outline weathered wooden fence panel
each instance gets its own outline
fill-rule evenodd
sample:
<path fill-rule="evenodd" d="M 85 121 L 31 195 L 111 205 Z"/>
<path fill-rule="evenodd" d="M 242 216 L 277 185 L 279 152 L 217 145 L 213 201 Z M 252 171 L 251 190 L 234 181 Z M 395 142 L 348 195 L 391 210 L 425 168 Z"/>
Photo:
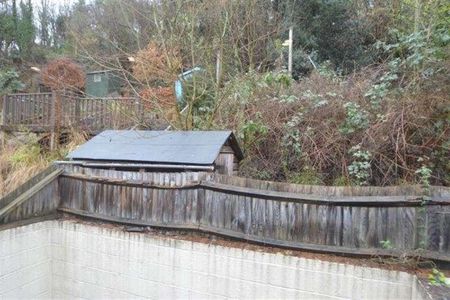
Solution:
<path fill-rule="evenodd" d="M 311 187 L 258 182 L 245 179 L 201 173 L 153 173 L 92 169 L 66 165 L 66 173 L 60 178 L 61 194 L 61 207 L 67 211 L 135 224 L 176 228 L 192 228 L 243 239 L 276 245 L 315 250 L 359 254 L 379 253 L 373 249 L 394 250 L 398 252 L 407 252 L 419 248 L 423 248 L 450 259 L 449 238 L 449 201 L 442 198 L 449 193 L 447 189 L 436 188 L 439 194 L 438 201 L 422 205 L 421 197 L 414 193 L 418 187 L 409 187 L 410 195 L 404 196 L 405 191 L 359 188 L 359 194 L 352 194 L 339 188 L 329 188 L 335 194 L 316 196 L 317 187 Z M 272 190 L 270 184 L 277 185 L 277 192 Z M 266 184 L 266 190 L 261 186 L 256 189 L 257 184 Z M 289 192 L 297 189 L 300 193 L 285 192 L 286 188 Z M 236 185 L 224 185 L 225 180 Z M 391 191 L 395 196 L 385 196 Z"/>
<path fill-rule="evenodd" d="M 32 94 L 14 94 L 8 95 L 3 98 L 3 120 L 2 129 L 8 131 L 14 131 L 27 130 L 39 132 L 47 132 L 52 130 L 56 126 L 55 121 L 59 120 L 61 128 L 75 128 L 90 132 L 97 132 L 107 129 L 115 129 L 128 128 L 141 122 L 143 109 L 141 104 L 138 99 L 132 98 L 117 97 L 113 98 L 84 98 L 77 95 L 52 93 L 36 93 Z M 59 110 L 55 102 L 58 98 L 61 103 L 61 107 Z"/>
<path fill-rule="evenodd" d="M 60 192 L 59 194 L 58 175 L 63 172 L 58 168 L 54 166 L 51 166 L 33 177 L 11 193 L 0 199 L 0 224 L 4 224 L 52 214 L 56 214 L 56 211 L 59 206 Z"/>
<path fill-rule="evenodd" d="M 69 168 L 74 174 L 82 174 L 86 176 L 82 180 L 68 176 L 62 176 L 60 180 L 62 207 L 123 219 L 144 221 L 154 225 L 173 225 L 177 226 L 195 224 L 197 219 L 198 194 L 197 185 L 200 180 L 206 178 L 207 174 L 194 172 L 170 173 L 158 173 L 130 172 L 84 168 L 75 166 L 66 166 L 66 173 Z M 87 178 L 106 177 L 113 179 L 113 183 L 100 183 Z M 132 185 L 128 182 L 145 183 L 145 186 Z"/>
<path fill-rule="evenodd" d="M 201 214 L 200 225 L 239 232 L 243 234 L 266 239 L 286 241 L 353 248 L 381 248 L 381 241 L 389 241 L 396 249 L 414 249 L 416 243 L 415 236 L 416 224 L 415 220 L 416 214 L 416 207 L 369 207 L 342 205 L 322 205 L 247 197 L 208 190 L 204 190 L 205 198 L 200 200 L 203 210 Z"/>
<path fill-rule="evenodd" d="M 135 172 L 87 168 L 73 165 L 65 165 L 58 168 L 52 167 L 33 178 L 8 196 L 0 200 L 0 224 L 54 214 L 57 210 L 107 221 L 136 225 L 199 230 L 272 245 L 327 252 L 358 255 L 400 255 L 423 249 L 419 254 L 425 257 L 450 261 L 450 188 L 431 186 L 432 200 L 424 203 L 418 187 L 398 188 L 355 188 L 351 194 L 346 188 L 325 187 L 328 193 L 320 192 L 317 187 L 272 183 L 200 172 Z"/>

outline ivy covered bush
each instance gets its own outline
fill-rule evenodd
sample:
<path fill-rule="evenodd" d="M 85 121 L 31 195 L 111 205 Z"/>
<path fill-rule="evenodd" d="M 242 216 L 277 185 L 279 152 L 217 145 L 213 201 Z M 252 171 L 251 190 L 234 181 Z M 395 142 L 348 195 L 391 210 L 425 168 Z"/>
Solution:
<path fill-rule="evenodd" d="M 450 137 L 449 98 L 450 89 L 443 74 L 446 70 L 438 67 L 439 60 L 435 57 L 431 58 L 436 70 L 429 79 L 440 87 L 432 90 L 422 80 L 418 86 L 411 72 L 421 72 L 416 65 L 406 66 L 406 58 L 393 57 L 390 61 L 373 68 L 367 68 L 350 76 L 339 76 L 331 69 L 320 69 L 298 82 L 272 79 L 281 77 L 283 73 L 247 74 L 230 83 L 230 95 L 221 104 L 222 111 L 213 117 L 212 128 L 232 128 L 236 130 L 246 155 L 241 167 L 241 175 L 260 179 L 285 181 L 307 184 L 362 185 L 393 185 L 407 183 L 422 183 L 425 169 L 428 184 L 449 184 L 450 164 L 449 145 Z M 423 61 L 421 66 L 425 66 L 432 61 Z"/>

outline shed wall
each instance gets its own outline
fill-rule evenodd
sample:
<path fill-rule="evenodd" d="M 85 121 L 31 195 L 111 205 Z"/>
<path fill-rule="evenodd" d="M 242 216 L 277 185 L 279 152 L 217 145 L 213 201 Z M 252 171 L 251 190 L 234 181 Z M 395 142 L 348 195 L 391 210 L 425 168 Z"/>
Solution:
<path fill-rule="evenodd" d="M 109 81 L 108 74 L 105 72 L 99 72 L 95 73 L 87 74 L 86 91 L 89 97 L 104 97 L 108 95 Z"/>
<path fill-rule="evenodd" d="M 215 164 L 216 168 L 215 173 L 232 176 L 238 175 L 238 171 L 239 161 L 235 153 L 230 146 L 226 145 L 222 147 L 220 152 L 215 161 Z"/>

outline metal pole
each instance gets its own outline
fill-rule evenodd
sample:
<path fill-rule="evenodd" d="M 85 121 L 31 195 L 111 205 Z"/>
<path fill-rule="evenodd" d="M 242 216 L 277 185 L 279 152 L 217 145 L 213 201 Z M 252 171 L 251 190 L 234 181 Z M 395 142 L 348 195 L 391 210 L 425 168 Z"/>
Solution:
<path fill-rule="evenodd" d="M 289 48 L 288 65 L 288 72 L 291 77 L 292 75 L 292 61 L 293 43 L 293 29 L 292 25 L 289 29 Z"/>
<path fill-rule="evenodd" d="M 220 83 L 222 68 L 222 55 L 221 50 L 219 50 L 217 51 L 216 64 L 216 84 L 219 85 Z"/>

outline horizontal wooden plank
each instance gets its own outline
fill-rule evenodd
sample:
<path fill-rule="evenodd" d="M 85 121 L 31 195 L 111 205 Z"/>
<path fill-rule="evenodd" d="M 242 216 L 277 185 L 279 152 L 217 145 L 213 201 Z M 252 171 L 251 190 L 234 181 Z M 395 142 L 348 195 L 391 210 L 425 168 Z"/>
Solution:
<path fill-rule="evenodd" d="M 63 171 L 64 170 L 58 169 L 48 175 L 40 181 L 31 187 L 22 194 L 12 201 L 0 209 L 0 219 L 1 219 L 10 211 L 21 204 L 22 203 L 26 201 L 56 179 Z"/>
<path fill-rule="evenodd" d="M 213 179 L 214 182 L 233 185 L 235 186 L 255 188 L 265 190 L 279 191 L 312 194 L 320 196 L 408 196 L 423 195 L 425 192 L 423 186 L 419 185 L 385 186 L 335 186 L 313 185 L 309 185 L 253 179 L 235 176 L 229 176 L 215 173 Z M 432 195 L 443 199 L 450 199 L 450 187 L 438 186 L 430 186 L 427 191 Z"/>
<path fill-rule="evenodd" d="M 217 183 L 209 181 L 190 182 L 182 186 L 173 187 L 140 181 L 99 177 L 77 174 L 64 173 L 61 176 L 78 180 L 87 181 L 105 184 L 135 187 L 140 187 L 162 189 L 184 189 L 203 188 L 230 194 L 266 199 L 302 203 L 306 203 L 326 205 L 349 206 L 365 206 L 369 207 L 373 206 L 386 207 L 411 206 L 419 206 L 423 205 L 423 196 L 365 196 L 353 197 L 349 196 L 345 197 L 328 197 L 306 194 L 263 190 Z M 427 205 L 450 205 L 450 201 L 442 199 L 427 201 Z"/>
<path fill-rule="evenodd" d="M 140 226 L 158 227 L 163 228 L 174 229 L 197 230 L 199 229 L 199 225 L 191 224 L 167 224 L 167 223 L 144 220 L 140 220 L 128 218 L 121 218 L 113 216 L 105 215 L 98 214 L 83 210 L 79 210 L 65 207 L 61 207 L 56 210 L 62 213 L 66 213 L 78 216 L 109 222 L 127 225 Z"/>
<path fill-rule="evenodd" d="M 61 177 L 69 178 L 82 181 L 94 182 L 95 183 L 111 185 L 119 186 L 138 187 L 144 188 L 167 189 L 191 189 L 200 187 L 200 181 L 191 181 L 186 183 L 182 186 L 176 186 L 162 185 L 153 183 L 145 182 L 142 180 L 133 180 L 125 179 L 109 178 L 101 177 L 70 173 L 62 173 Z"/>
<path fill-rule="evenodd" d="M 318 195 L 274 191 L 257 189 L 224 184 L 207 181 L 201 181 L 201 187 L 212 190 L 232 194 L 265 199 L 304 203 L 303 202 L 328 205 L 351 206 L 380 206 L 384 207 L 397 206 L 421 206 L 423 203 L 423 196 L 360 196 L 332 197 L 316 196 Z M 442 199 L 427 201 L 427 205 L 450 205 L 450 200 Z"/>
<path fill-rule="evenodd" d="M 40 181 L 53 172 L 57 169 L 55 165 L 52 165 L 35 175 L 29 179 L 24 183 L 18 187 L 13 191 L 6 195 L 2 198 L 0 198 L 0 209 L 1 209 L 18 197 L 19 195 L 23 193 L 27 190 L 31 188 Z"/>
<path fill-rule="evenodd" d="M 171 224 L 160 222 L 153 222 L 131 219 L 108 216 L 102 215 L 81 210 L 77 210 L 68 208 L 59 208 L 58 211 L 77 216 L 91 219 L 127 225 L 153 227 L 171 229 L 196 230 L 208 233 L 212 233 L 230 238 L 266 245 L 292 249 L 318 252 L 323 253 L 343 255 L 358 257 L 418 257 L 446 262 L 450 262 L 450 257 L 449 255 L 428 251 L 402 251 L 386 249 L 375 249 L 361 248 L 357 249 L 353 248 L 301 243 L 297 242 L 272 239 L 254 235 L 245 234 L 227 229 L 219 229 L 211 226 L 191 224 Z"/>
<path fill-rule="evenodd" d="M 10 124 L 8 125 L 0 125 L 0 130 L 7 132 L 24 132 L 28 131 L 39 132 L 49 132 L 51 128 L 50 124 L 46 126 L 41 125 L 37 125 L 17 124 Z"/>
<path fill-rule="evenodd" d="M 24 132 L 45 133 L 50 132 L 52 127 L 50 125 L 46 126 L 38 125 L 33 125 L 20 124 L 16 125 L 0 125 L 0 131 L 9 132 Z M 83 132 L 88 134 L 95 135 L 96 135 L 103 131 L 102 129 L 83 128 Z M 70 125 L 66 126 L 61 126 L 61 130 L 73 130 L 73 127 Z"/>

